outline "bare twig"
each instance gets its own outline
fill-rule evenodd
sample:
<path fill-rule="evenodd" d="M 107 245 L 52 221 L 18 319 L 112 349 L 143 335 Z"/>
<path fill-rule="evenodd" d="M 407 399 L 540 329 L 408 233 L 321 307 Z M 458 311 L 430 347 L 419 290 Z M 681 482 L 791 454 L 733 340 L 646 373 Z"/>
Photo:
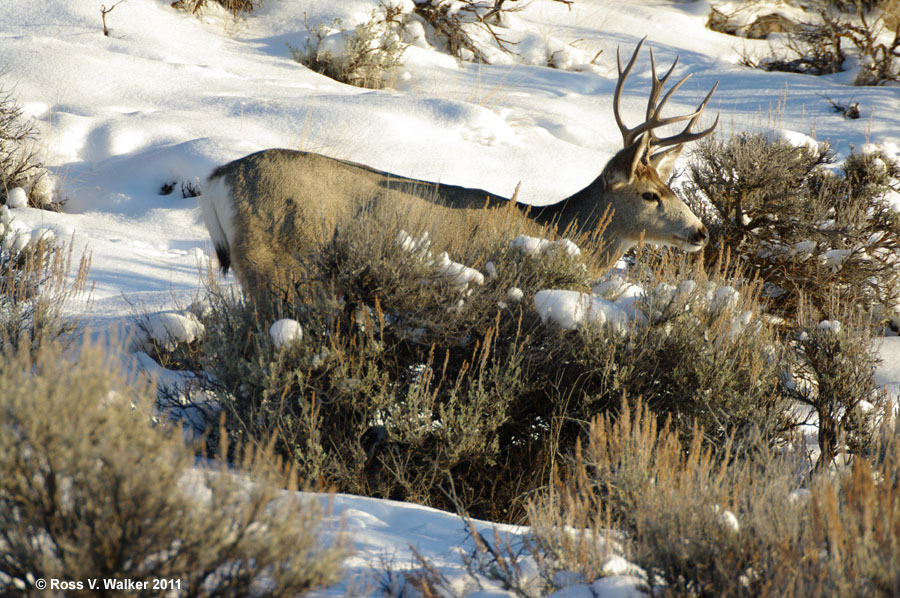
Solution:
<path fill-rule="evenodd" d="M 106 23 L 106 14 L 112 12 L 114 8 L 126 0 L 120 0 L 107 9 L 105 5 L 101 5 L 101 14 L 103 26 L 103 32 L 104 36 L 109 36 L 109 30 Z"/>

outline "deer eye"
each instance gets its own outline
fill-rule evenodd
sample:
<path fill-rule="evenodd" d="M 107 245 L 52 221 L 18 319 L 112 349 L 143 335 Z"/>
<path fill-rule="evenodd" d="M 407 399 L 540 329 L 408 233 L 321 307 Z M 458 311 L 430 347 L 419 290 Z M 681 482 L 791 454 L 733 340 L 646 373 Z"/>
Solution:
<path fill-rule="evenodd" d="M 642 194 L 642 199 L 649 201 L 660 202 L 661 200 L 660 196 L 656 193 L 652 192 L 646 192 Z"/>

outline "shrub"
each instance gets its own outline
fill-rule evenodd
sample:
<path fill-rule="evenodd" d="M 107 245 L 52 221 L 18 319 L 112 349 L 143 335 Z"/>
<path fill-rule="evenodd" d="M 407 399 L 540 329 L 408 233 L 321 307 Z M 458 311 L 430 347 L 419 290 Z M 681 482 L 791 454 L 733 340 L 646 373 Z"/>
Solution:
<path fill-rule="evenodd" d="M 407 251 L 396 243 L 400 224 L 372 218 L 344 222 L 324 248 L 300 259 L 300 270 L 308 277 L 286 292 L 284 300 L 273 294 L 272 305 L 257 310 L 215 293 L 203 343 L 204 365 L 216 380 L 231 432 L 255 438 L 277 430 L 281 450 L 297 463 L 302 473 L 334 485 L 342 491 L 452 508 L 451 475 L 460 499 L 484 517 L 508 518 L 519 488 L 533 487 L 543 467 L 545 439 L 537 434 L 549 425 L 556 406 L 543 397 L 535 367 L 556 358 L 543 355 L 541 346 L 556 337 L 527 304 L 508 299 L 509 288 L 518 286 L 530 297 L 545 280 L 585 284 L 589 277 L 580 260 L 559 254 L 548 259 L 554 268 L 539 260 L 512 260 L 515 249 L 477 237 L 468 239 L 467 263 L 482 264 L 493 259 L 499 272 L 497 278 L 467 289 L 435 274 L 434 259 Z M 303 342 L 278 349 L 268 333 L 272 322 L 289 316 L 301 323 Z"/>
<path fill-rule="evenodd" d="M 430 27 L 434 38 L 443 46 L 446 51 L 458 59 L 484 63 L 492 63 L 486 48 L 496 48 L 509 55 L 518 55 L 515 50 L 516 42 L 504 37 L 510 29 L 515 29 L 509 22 L 509 16 L 525 8 L 528 4 L 519 0 L 493 0 L 493 2 L 484 2 L 476 0 L 463 0 L 453 3 L 448 3 L 441 0 L 414 0 L 414 14 Z M 570 9 L 575 0 L 553 0 L 568 5 Z M 553 56 L 548 56 L 547 66 L 556 66 Z"/>
<path fill-rule="evenodd" d="M 793 399 L 809 407 L 815 418 L 820 453 L 819 466 L 828 466 L 841 449 L 862 455 L 874 448 L 875 418 L 885 410 L 889 401 L 873 379 L 876 362 L 870 332 L 863 326 L 842 324 L 836 321 L 825 321 L 816 326 L 808 326 L 796 336 L 796 362 L 791 369 L 792 377 L 788 382 L 787 394 Z"/>
<path fill-rule="evenodd" d="M 27 192 L 28 201 L 33 207 L 44 208 L 58 207 L 54 200 L 51 177 L 40 160 L 36 146 L 39 132 L 33 123 L 24 119 L 22 108 L 15 100 L 11 90 L 0 87 L 0 204 L 7 204 L 8 194 L 12 189 L 21 188 Z M 5 73 L 0 68 L 0 77 Z"/>
<path fill-rule="evenodd" d="M 23 233 L 10 224 L 9 213 L 5 206 L 0 206 L 0 356 L 14 353 L 27 347 L 38 348 L 51 341 L 61 340 L 73 330 L 73 324 L 64 317 L 66 303 L 84 291 L 90 262 L 88 256 L 81 256 L 74 278 L 70 279 L 73 257 L 73 249 L 54 245 L 51 236 L 32 239 L 30 234 Z"/>
<path fill-rule="evenodd" d="M 541 499 L 530 502 L 531 521 L 568 523 L 585 529 L 581 543 L 571 541 L 580 535 L 559 525 L 537 525 L 535 544 L 545 565 L 578 572 L 589 582 L 603 573 L 584 544 L 608 535 L 599 524 L 616 526 L 625 557 L 642 568 L 648 592 L 654 596 L 850 597 L 862 595 L 884 597 L 896 595 L 900 578 L 895 564 L 900 556 L 900 493 L 897 483 L 900 449 L 895 430 L 887 430 L 878 463 L 858 458 L 845 472 L 815 474 L 806 482 L 805 458 L 790 450 L 757 450 L 752 459 L 736 457 L 736 444 L 727 443 L 716 449 L 693 442 L 687 452 L 668 421 L 660 425 L 655 415 L 638 402 L 635 406 L 624 405 L 616 420 L 606 414 L 593 419 L 583 451 L 578 453 L 569 477 Z"/>
<path fill-rule="evenodd" d="M 336 18 L 330 27 L 320 22 L 314 27 L 307 23 L 308 37 L 304 49 L 288 46 L 294 60 L 315 71 L 342 82 L 362 87 L 379 88 L 389 85 L 397 70 L 402 67 L 406 45 L 431 46 L 462 60 L 484 63 L 494 63 L 499 55 L 557 68 L 579 68 L 590 63 L 580 50 L 553 38 L 524 44 L 530 48 L 524 55 L 516 52 L 517 39 L 522 39 L 522 24 L 511 20 L 512 14 L 526 7 L 528 3 L 517 0 L 495 0 L 488 2 L 465 0 L 450 2 L 443 0 L 419 0 L 403 2 L 396 0 L 382 0 L 366 22 L 358 25 L 351 31 L 344 31 L 340 20 Z M 571 6 L 575 0 L 553 0 Z M 542 45 L 543 51 L 535 50 Z"/>
<path fill-rule="evenodd" d="M 885 199 L 900 170 L 895 162 L 882 154 L 853 155 L 843 164 L 843 173 L 823 168 L 832 160 L 826 148 L 795 147 L 761 134 L 740 134 L 723 141 L 715 139 L 702 141 L 693 154 L 683 195 L 711 231 L 711 251 L 726 250 L 747 269 L 747 274 L 762 279 L 769 310 L 790 322 L 797 322 L 800 303 L 806 301 L 811 311 L 809 320 L 834 319 L 836 306 L 868 316 L 876 325 L 890 317 L 900 302 L 900 284 L 896 262 L 900 244 L 900 216 Z"/>
<path fill-rule="evenodd" d="M 758 61 L 745 57 L 745 64 L 766 70 L 794 72 L 815 75 L 831 74 L 843 71 L 846 59 L 853 53 L 858 58 L 860 69 L 854 81 L 854 85 L 879 85 L 900 81 L 900 31 L 896 27 L 898 11 L 896 3 L 892 1 L 875 3 L 871 2 L 815 1 L 809 3 L 819 18 L 802 24 L 798 31 L 788 33 L 786 45 L 789 56 L 768 58 Z"/>
<path fill-rule="evenodd" d="M 278 596 L 292 596 L 334 580 L 343 551 L 339 545 L 324 547 L 316 533 L 321 518 L 318 508 L 281 491 L 296 489 L 296 476 L 273 466 L 264 451 L 248 451 L 241 465 L 252 475 L 252 482 L 229 472 L 193 469 L 194 453 L 185 445 L 179 430 L 150 425 L 151 385 L 142 382 L 127 388 L 98 350 L 85 348 L 77 365 L 67 361 L 56 347 L 44 346 L 33 359 L 26 354 L 10 355 L 0 361 L 0 588 L 3 595 L 54 596 L 157 596 L 175 588 L 179 596 L 244 596 L 261 591 Z M 146 589 L 116 590 L 91 588 L 88 581 L 113 579 L 147 583 Z M 69 585 L 65 591 L 48 585 L 53 578 Z M 37 577 L 48 581 L 47 590 L 34 588 Z M 156 580 L 171 581 L 176 587 L 153 587 Z"/>
<path fill-rule="evenodd" d="M 496 46 L 505 53 L 513 54 L 514 43 L 503 38 L 498 29 L 505 15 L 524 8 L 514 0 L 509 5 L 503 0 L 495 0 L 493 6 L 473 0 L 464 0 L 454 5 L 436 0 L 417 0 L 415 4 L 415 14 L 433 29 L 435 37 L 441 40 L 449 53 L 460 60 L 464 59 L 482 63 L 490 63 L 482 48 L 482 36 L 493 40 Z"/>
<path fill-rule="evenodd" d="M 287 45 L 293 59 L 314 71 L 341 82 L 361 87 L 378 89 L 388 84 L 393 73 L 403 65 L 402 59 L 405 49 L 400 40 L 403 23 L 403 15 L 400 7 L 383 5 L 373 11 L 370 20 L 356 26 L 352 32 L 343 32 L 341 20 L 336 19 L 330 28 L 321 23 L 312 28 L 307 19 L 308 36 L 304 50 Z"/>
<path fill-rule="evenodd" d="M 249 14 L 261 4 L 261 0 L 177 0 L 171 3 L 173 7 L 184 11 L 194 15 L 199 15 L 211 3 L 219 6 L 232 14 L 232 17 L 236 19 Z"/>

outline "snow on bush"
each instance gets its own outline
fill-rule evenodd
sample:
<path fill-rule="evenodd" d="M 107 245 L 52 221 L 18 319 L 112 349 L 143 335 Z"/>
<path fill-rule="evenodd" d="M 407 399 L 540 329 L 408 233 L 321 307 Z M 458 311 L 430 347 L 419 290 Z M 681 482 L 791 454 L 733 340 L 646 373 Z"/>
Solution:
<path fill-rule="evenodd" d="M 419 259 L 426 260 L 426 264 L 434 268 L 435 274 L 445 279 L 455 286 L 464 290 L 471 283 L 483 286 L 485 278 L 483 274 L 477 270 L 451 260 L 447 252 L 440 253 L 436 259 L 432 259 L 432 254 L 429 249 L 431 243 L 427 232 L 422 233 L 419 238 L 414 239 L 405 231 L 401 229 L 395 240 L 395 244 L 402 249 L 412 254 Z M 492 270 L 496 276 L 496 267 Z"/>
<path fill-rule="evenodd" d="M 27 196 L 25 190 L 20 187 L 15 187 L 9 191 L 7 199 L 7 204 L 10 208 L 17 209 L 27 207 Z"/>
<path fill-rule="evenodd" d="M 684 309 L 689 309 L 691 305 L 711 315 L 730 314 L 731 322 L 728 336 L 730 341 L 754 321 L 753 312 L 748 310 L 738 313 L 736 309 L 741 303 L 741 292 L 729 285 L 717 285 L 709 280 L 701 286 L 694 280 L 682 280 L 677 287 L 661 281 L 649 292 L 639 285 L 625 281 L 621 276 L 613 275 L 592 287 L 592 294 L 569 290 L 540 290 L 534 297 L 535 308 L 544 323 L 552 322 L 564 329 L 573 329 L 585 324 L 610 324 L 618 332 L 625 332 L 629 323 L 641 326 L 660 320 L 663 312 L 676 302 L 684 304 Z"/>
<path fill-rule="evenodd" d="M 534 299 L 535 308 L 544 323 L 553 323 L 564 329 L 573 329 L 585 323 L 598 324 L 610 324 L 620 331 L 624 331 L 627 324 L 631 319 L 628 312 L 614 303 L 589 294 L 570 290 L 541 290 L 535 294 Z"/>
<path fill-rule="evenodd" d="M 204 329 L 203 325 L 193 313 L 185 312 L 168 311 L 146 315 L 140 323 L 136 341 L 136 349 L 145 350 L 155 347 L 166 351 L 172 351 L 180 344 L 189 344 L 199 339 Z"/>
<path fill-rule="evenodd" d="M 570 256 L 577 256 L 581 254 L 580 248 L 574 243 L 568 239 L 562 239 L 555 241 L 523 235 L 519 235 L 510 244 L 521 251 L 523 255 L 531 257 L 545 255 L 549 254 L 556 251 L 563 251 Z"/>
<path fill-rule="evenodd" d="M 277 349 L 281 349 L 299 343 L 303 337 L 303 331 L 299 322 L 293 319 L 285 318 L 277 321 L 273 323 L 269 330 L 269 334 Z"/>
<path fill-rule="evenodd" d="M 433 265 L 436 273 L 446 279 L 452 284 L 458 287 L 465 288 L 471 283 L 482 285 L 484 282 L 484 275 L 477 270 L 451 260 L 446 252 L 442 252 L 435 261 Z"/>
<path fill-rule="evenodd" d="M 775 129 L 770 132 L 769 137 L 770 143 L 776 143 L 781 142 L 786 143 L 794 147 L 803 147 L 815 152 L 820 150 L 820 143 L 812 137 L 801 132 L 785 129 Z"/>

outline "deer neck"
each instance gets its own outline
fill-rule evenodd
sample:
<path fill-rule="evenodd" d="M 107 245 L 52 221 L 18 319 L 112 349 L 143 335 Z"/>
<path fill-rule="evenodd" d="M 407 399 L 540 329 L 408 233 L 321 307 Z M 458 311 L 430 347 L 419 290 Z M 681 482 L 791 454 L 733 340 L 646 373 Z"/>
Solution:
<path fill-rule="evenodd" d="M 605 192 L 605 184 L 602 176 L 598 176 L 592 183 L 569 197 L 555 204 L 532 209 L 532 217 L 540 224 L 555 229 L 561 234 L 568 229 L 572 234 L 591 233 L 603 222 L 613 215 L 616 207 Z M 631 239 L 621 233 L 617 228 L 618 221 L 613 217 L 606 225 L 601 238 L 607 261 L 612 264 L 635 244 Z"/>
<path fill-rule="evenodd" d="M 601 177 L 597 177 L 591 184 L 567 198 L 557 203 L 533 209 L 535 220 L 541 224 L 554 227 L 561 233 L 567 229 L 573 230 L 578 233 L 592 231 L 603 218 L 610 206 L 605 199 Z"/>

